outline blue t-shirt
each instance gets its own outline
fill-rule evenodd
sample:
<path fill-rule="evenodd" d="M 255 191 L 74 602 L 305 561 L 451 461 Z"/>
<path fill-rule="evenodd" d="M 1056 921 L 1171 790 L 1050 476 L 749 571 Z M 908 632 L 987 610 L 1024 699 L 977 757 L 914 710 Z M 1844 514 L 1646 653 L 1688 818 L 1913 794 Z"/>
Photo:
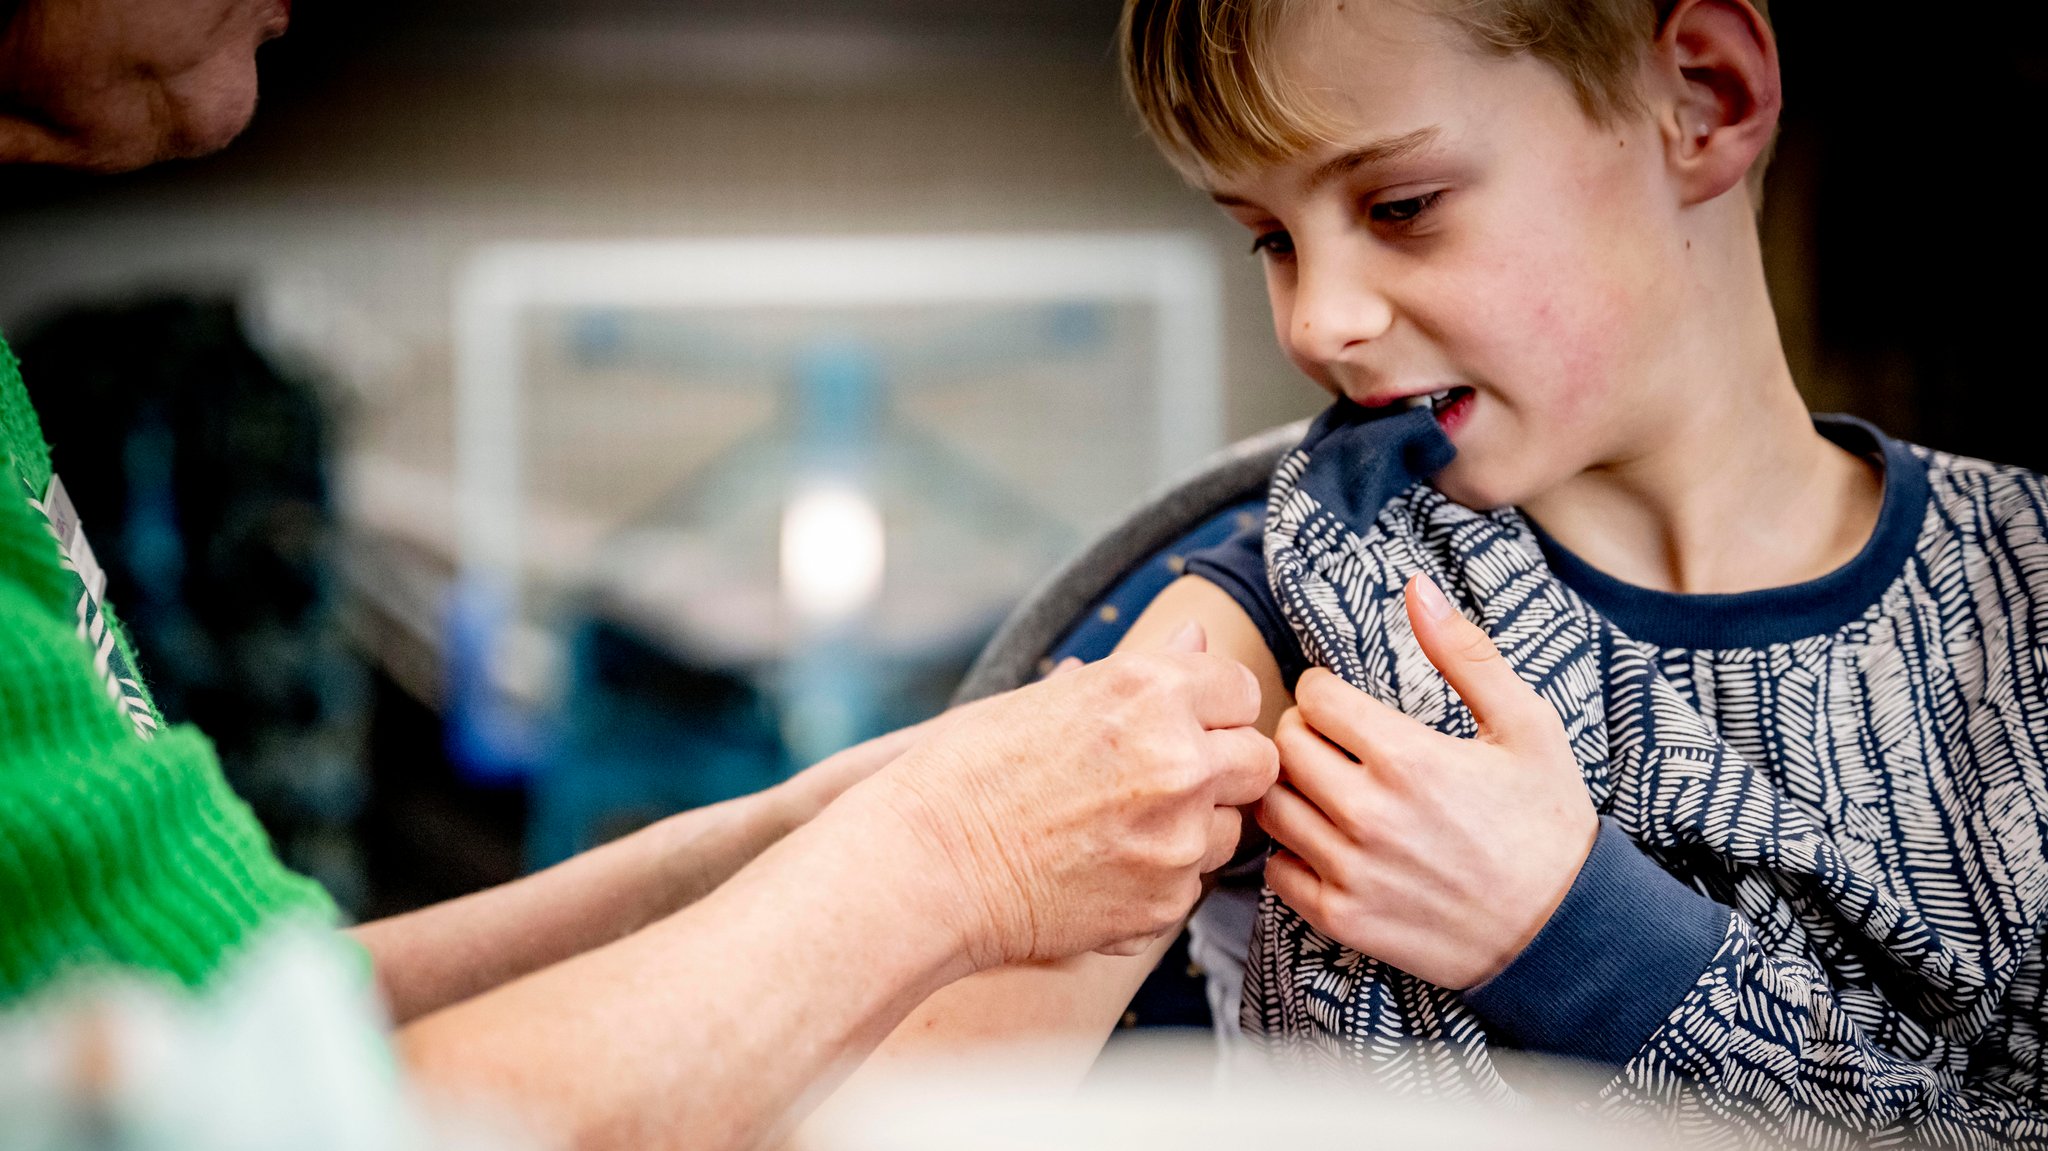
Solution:
<path fill-rule="evenodd" d="M 1250 946 L 1243 1023 L 1285 1059 L 1357 1067 L 1386 1084 L 1448 1096 L 1510 1093 L 1487 1053 L 1495 1046 L 1566 1055 L 1608 1066 L 1601 1106 L 1658 1110 L 1685 1122 L 1731 1122 L 1760 1140 L 1850 1144 L 1879 1135 L 1940 1147 L 2048 1143 L 2048 1071 L 2038 1039 L 2048 1022 L 2041 943 L 2048 912 L 2048 484 L 2039 475 L 1904 445 L 1855 420 L 1821 419 L 1822 434 L 1884 468 L 1883 504 L 1873 537 L 1848 565 L 1809 583 L 1739 595 L 1683 596 L 1630 586 L 1592 569 L 1512 509 L 1478 513 L 1449 501 L 1426 482 L 1454 453 L 1426 412 L 1380 418 L 1340 403 L 1278 468 L 1265 525 L 1188 559 L 1187 569 L 1227 590 L 1259 627 L 1290 683 L 1313 662 L 1449 734 L 1471 735 L 1471 715 L 1414 651 L 1400 595 L 1409 574 L 1427 570 L 1561 715 L 1603 823 L 1592 854 L 1554 918 L 1510 968 L 1477 990 L 1450 993 L 1331 943 L 1267 891 Z"/>

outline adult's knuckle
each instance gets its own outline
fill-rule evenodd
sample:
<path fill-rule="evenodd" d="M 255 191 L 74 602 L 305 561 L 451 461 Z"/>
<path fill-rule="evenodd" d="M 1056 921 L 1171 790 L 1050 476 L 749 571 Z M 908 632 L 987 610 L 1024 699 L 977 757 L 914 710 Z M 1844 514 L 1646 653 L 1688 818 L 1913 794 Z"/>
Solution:
<path fill-rule="evenodd" d="M 1150 668 L 1152 657 L 1145 654 L 1129 654 L 1100 663 L 1100 689 L 1105 697 L 1117 700 L 1129 699 L 1144 692 L 1152 674 Z"/>
<path fill-rule="evenodd" d="M 1173 928 L 1195 903 L 1200 894 L 1199 880 L 1176 881 L 1166 887 L 1153 899 L 1146 901 L 1141 912 L 1142 920 L 1148 934 L 1157 936 Z"/>
<path fill-rule="evenodd" d="M 1176 871 L 1180 865 L 1177 861 L 1180 854 L 1177 835 L 1172 828 L 1162 829 L 1155 826 L 1133 832 L 1126 845 L 1127 850 L 1143 871 L 1153 874 Z"/>
<path fill-rule="evenodd" d="M 1184 735 L 1155 722 L 1134 722 L 1127 731 L 1127 741 L 1131 757 L 1138 763 L 1147 779 L 1164 790 L 1177 790 L 1186 784 L 1188 777 L 1200 774 L 1201 764 Z"/>
<path fill-rule="evenodd" d="M 1180 841 L 1175 839 L 1163 839 L 1156 842 L 1148 855 L 1148 866 L 1152 873 L 1163 880 L 1175 879 L 1192 866 L 1186 861 L 1184 847 Z"/>
<path fill-rule="evenodd" d="M 1280 770 L 1280 753 L 1276 744 L 1270 739 L 1261 736 L 1256 739 L 1247 741 L 1247 748 L 1245 752 L 1246 764 L 1257 778 L 1263 779 L 1268 786 L 1279 777 Z"/>
<path fill-rule="evenodd" d="M 1166 777 L 1171 786 L 1170 794 L 1185 804 L 1199 800 L 1206 804 L 1212 799 L 1214 791 L 1231 770 L 1229 762 L 1219 757 L 1199 754 L 1191 749 L 1179 762 L 1177 770 L 1170 771 Z"/>
<path fill-rule="evenodd" d="M 1227 862 L 1235 853 L 1243 838 L 1243 822 L 1241 818 L 1232 818 L 1222 822 L 1210 832 L 1205 841 L 1205 849 L 1202 863 L 1204 870 L 1210 870 Z"/>
<path fill-rule="evenodd" d="M 1158 693 L 1184 690 L 1192 678 L 1192 663 L 1203 658 L 1184 654 L 1155 652 L 1147 653 L 1141 665 L 1145 672 L 1144 687 L 1147 692 Z"/>

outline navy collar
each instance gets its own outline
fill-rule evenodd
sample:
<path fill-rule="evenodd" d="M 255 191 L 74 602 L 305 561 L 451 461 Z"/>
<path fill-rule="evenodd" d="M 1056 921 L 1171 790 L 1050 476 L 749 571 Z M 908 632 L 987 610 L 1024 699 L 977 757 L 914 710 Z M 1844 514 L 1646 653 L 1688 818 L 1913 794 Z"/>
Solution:
<path fill-rule="evenodd" d="M 1844 416 L 1817 416 L 1815 426 L 1827 438 L 1855 454 L 1883 464 L 1884 490 L 1877 526 L 1861 551 L 1841 568 L 1805 583 L 1734 594 L 1685 594 L 1660 591 L 1625 583 L 1590 566 L 1529 521 L 1548 564 L 1559 578 L 1631 639 L 1668 649 L 1713 650 L 1756 648 L 1834 632 L 1861 616 L 1891 586 L 1915 550 L 1925 518 L 1930 491 L 1925 462 L 1909 448 L 1862 421 Z"/>

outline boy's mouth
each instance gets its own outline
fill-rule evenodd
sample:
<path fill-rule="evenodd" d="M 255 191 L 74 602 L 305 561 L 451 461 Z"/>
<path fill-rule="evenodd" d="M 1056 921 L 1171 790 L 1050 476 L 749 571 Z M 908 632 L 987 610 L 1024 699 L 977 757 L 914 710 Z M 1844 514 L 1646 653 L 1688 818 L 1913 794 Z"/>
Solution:
<path fill-rule="evenodd" d="M 1426 406 L 1432 410 L 1439 424 L 1448 432 L 1461 423 L 1469 412 L 1475 395 L 1474 389 L 1467 386 L 1457 386 L 1429 394 L 1410 397 L 1404 403 L 1410 410 Z"/>

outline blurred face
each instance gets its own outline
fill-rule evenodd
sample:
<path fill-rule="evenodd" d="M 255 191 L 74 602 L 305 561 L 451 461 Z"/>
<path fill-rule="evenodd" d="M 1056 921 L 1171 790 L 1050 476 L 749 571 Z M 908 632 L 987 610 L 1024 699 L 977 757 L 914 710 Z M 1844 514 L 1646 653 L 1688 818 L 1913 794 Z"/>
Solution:
<path fill-rule="evenodd" d="M 48 163 L 110 171 L 132 169 L 160 159 L 199 155 L 226 145 L 246 124 L 257 100 L 255 49 L 286 29 L 291 0 L 25 0 L 0 37 L 0 161 Z"/>
<path fill-rule="evenodd" d="M 1266 273 L 1276 333 L 1289 358 L 1328 391 L 1370 407 L 1430 402 L 1460 454 L 1436 482 L 1448 496 L 1477 508 L 1521 503 L 1590 468 L 1624 456 L 1656 414 L 1657 337 L 1679 314 L 1679 290 L 1668 270 L 1687 253 L 1653 121 L 1596 126 L 1557 71 L 1525 55 L 1504 57 L 1483 52 L 1459 29 L 1404 3 L 1352 0 L 1290 30 L 1280 48 L 1289 79 L 1318 98 L 1343 125 L 1339 141 L 1288 161 L 1216 181 L 1215 197 L 1250 233 Z"/>

